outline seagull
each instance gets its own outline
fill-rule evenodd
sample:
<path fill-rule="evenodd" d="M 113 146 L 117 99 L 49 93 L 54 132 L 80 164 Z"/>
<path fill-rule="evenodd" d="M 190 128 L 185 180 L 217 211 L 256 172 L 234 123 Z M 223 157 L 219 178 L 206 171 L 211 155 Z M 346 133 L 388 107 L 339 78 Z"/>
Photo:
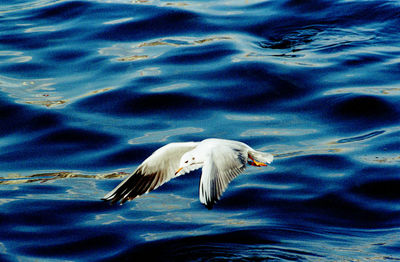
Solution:
<path fill-rule="evenodd" d="M 213 138 L 209 138 L 199 142 L 178 142 L 168 144 L 158 149 L 139 165 L 136 170 L 111 191 L 102 198 L 102 200 L 109 201 L 113 204 L 120 201 L 121 204 L 147 193 L 157 188 L 163 184 L 174 178 L 200 168 L 202 168 L 202 174 L 200 179 L 199 194 L 199 201 L 209 209 L 212 209 L 213 205 L 218 201 L 230 182 L 241 173 L 243 172 L 247 164 L 260 167 L 269 165 L 273 160 L 273 155 L 265 152 L 256 151 L 246 144 L 238 141 Z"/>

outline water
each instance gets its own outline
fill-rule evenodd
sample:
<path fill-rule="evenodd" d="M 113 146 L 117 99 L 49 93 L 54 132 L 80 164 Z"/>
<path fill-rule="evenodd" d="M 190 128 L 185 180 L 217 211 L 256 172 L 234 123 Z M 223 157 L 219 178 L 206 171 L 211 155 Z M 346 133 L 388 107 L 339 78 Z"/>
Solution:
<path fill-rule="evenodd" d="M 400 15 L 398 1 L 183 1 L 35 1 L 3 1 L 0 7 L 0 101 L 0 261 L 66 261 L 133 260 L 145 254 L 149 261 L 265 260 L 280 261 L 400 261 L 400 142 L 400 87 Z M 273 153 L 276 161 L 267 168 L 250 167 L 232 182 L 213 210 L 209 211 L 197 201 L 200 171 L 175 179 L 150 194 L 121 206 L 103 203 L 100 198 L 115 186 L 155 149 L 169 142 L 201 140 L 210 136 L 243 141 L 257 149 Z"/>

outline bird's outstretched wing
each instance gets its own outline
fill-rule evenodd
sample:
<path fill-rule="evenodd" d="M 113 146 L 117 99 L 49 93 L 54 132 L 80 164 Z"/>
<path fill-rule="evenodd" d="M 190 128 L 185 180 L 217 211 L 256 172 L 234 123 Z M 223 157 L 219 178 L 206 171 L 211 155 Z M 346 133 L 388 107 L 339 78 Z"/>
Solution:
<path fill-rule="evenodd" d="M 209 209 L 211 209 L 215 203 L 220 197 L 227 187 L 230 182 L 242 172 L 243 172 L 246 166 L 247 158 L 247 151 L 243 148 L 230 146 L 221 144 L 212 148 L 209 157 L 205 162 L 202 171 L 200 183 L 199 194 L 200 202 L 204 204 Z"/>
<path fill-rule="evenodd" d="M 175 177 L 175 172 L 179 167 L 179 161 L 183 154 L 195 148 L 198 143 L 194 142 L 187 142 L 183 143 L 170 143 L 158 149 L 150 156 L 130 175 L 111 191 L 101 199 L 112 203 L 120 201 L 123 205 L 127 200 L 131 200 L 141 195 L 149 192 L 153 190 Z"/>

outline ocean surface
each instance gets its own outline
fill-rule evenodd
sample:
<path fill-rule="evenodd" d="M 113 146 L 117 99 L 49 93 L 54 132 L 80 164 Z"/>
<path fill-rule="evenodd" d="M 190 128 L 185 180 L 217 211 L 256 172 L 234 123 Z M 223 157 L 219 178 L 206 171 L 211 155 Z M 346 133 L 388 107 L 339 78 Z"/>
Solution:
<path fill-rule="evenodd" d="M 224 1 L 100 0 L 96 1 L 2 0 L 0 7 L 0 261 L 137 261 L 141 257 L 149 261 L 400 261 L 400 1 L 372 1 L 340 0 Z M 199 171 L 175 179 L 146 195 L 122 205 L 111 205 L 99 200 L 156 149 L 170 142 L 198 141 L 210 137 L 240 140 L 259 150 L 274 154 L 276 160 L 266 168 L 250 167 L 233 181 L 212 210 L 207 210 L 198 200 Z"/>

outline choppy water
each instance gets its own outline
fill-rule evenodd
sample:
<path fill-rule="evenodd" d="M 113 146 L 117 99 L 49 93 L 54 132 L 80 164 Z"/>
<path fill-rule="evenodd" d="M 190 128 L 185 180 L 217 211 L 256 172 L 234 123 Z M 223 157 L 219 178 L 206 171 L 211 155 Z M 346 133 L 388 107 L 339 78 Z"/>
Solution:
<path fill-rule="evenodd" d="M 1 1 L 0 10 L 0 261 L 73 260 L 134 260 L 141 256 L 160 261 L 248 260 L 295 261 L 400 261 L 400 58 L 400 6 L 398 1 L 295 1 L 111 1 L 21 1 Z M 210 136 L 244 141 L 255 148 L 276 154 L 275 162 L 268 168 L 251 168 L 233 181 L 213 210 L 207 210 L 198 201 L 199 172 L 175 179 L 152 193 L 121 206 L 105 204 L 99 200 L 155 149 L 169 142 L 200 140 Z"/>

